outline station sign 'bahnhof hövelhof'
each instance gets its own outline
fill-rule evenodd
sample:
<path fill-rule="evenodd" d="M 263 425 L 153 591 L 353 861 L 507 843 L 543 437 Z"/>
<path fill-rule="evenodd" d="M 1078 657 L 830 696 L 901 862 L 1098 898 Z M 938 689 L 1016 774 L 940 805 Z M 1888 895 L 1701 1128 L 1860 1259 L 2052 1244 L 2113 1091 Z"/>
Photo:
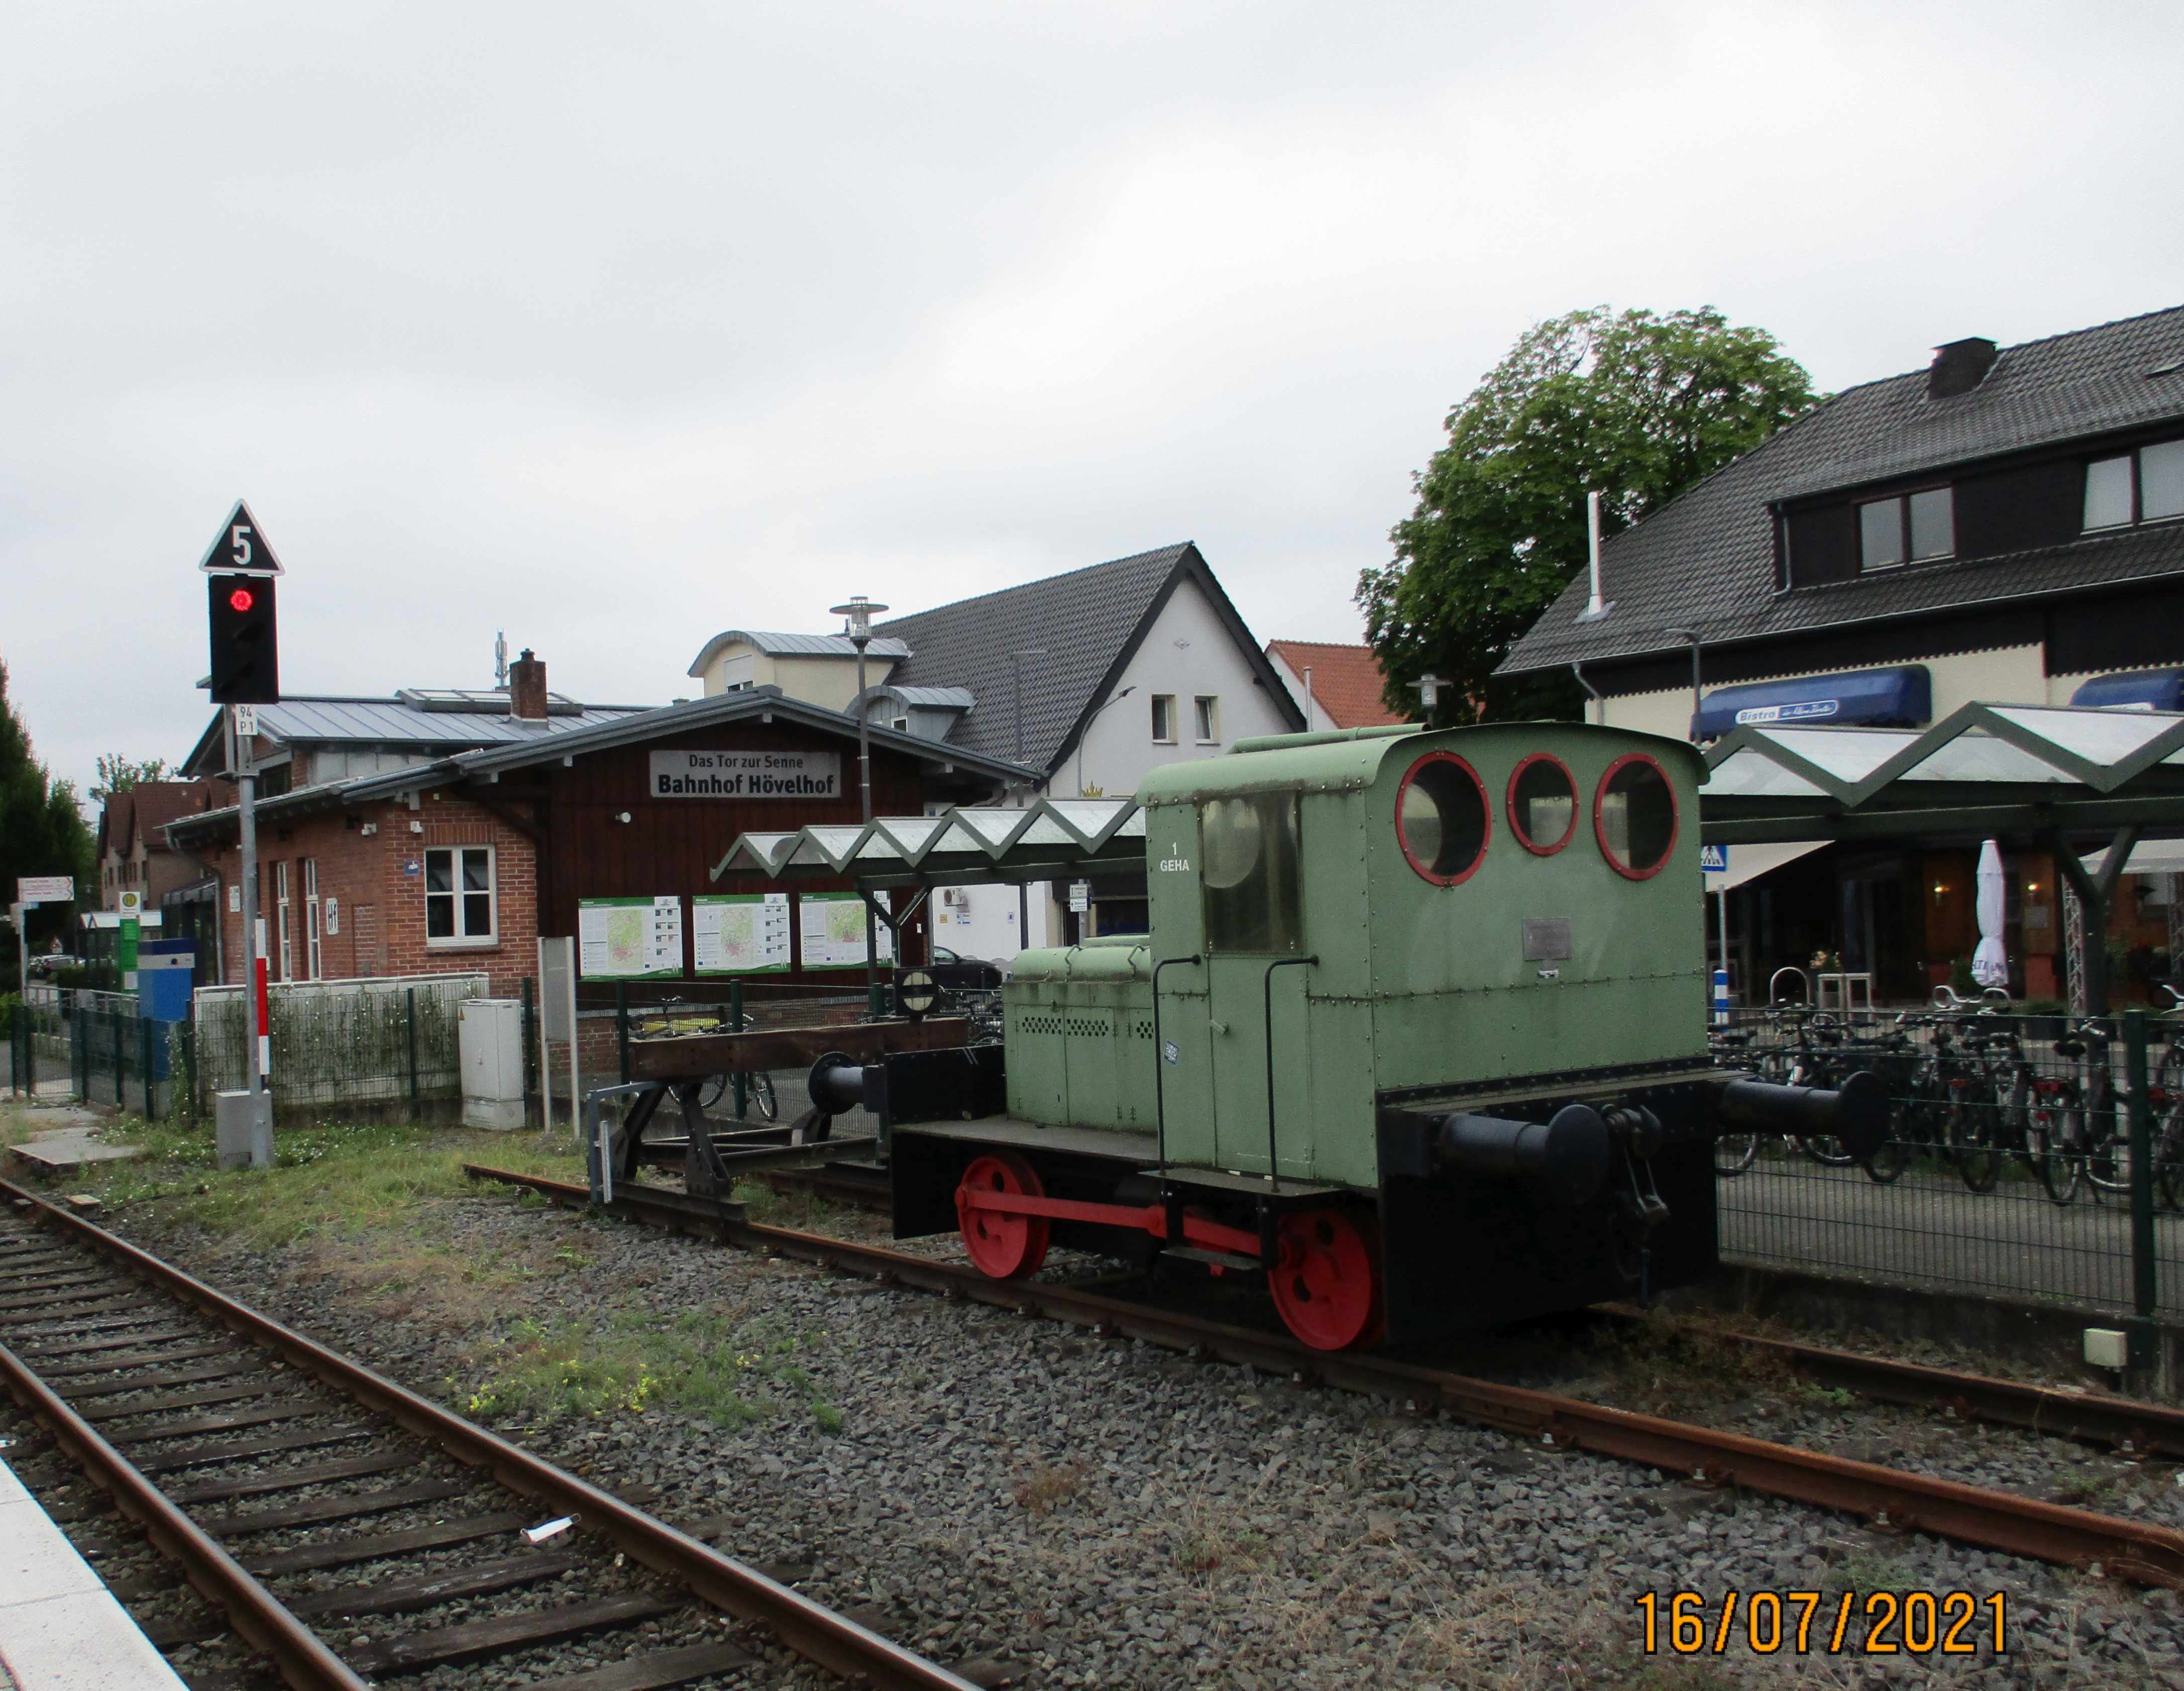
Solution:
<path fill-rule="evenodd" d="M 841 759 L 838 753 L 761 750 L 716 751 L 655 751 L 649 755 L 650 792 L 654 797 L 739 800 L 838 798 L 843 795 Z"/>

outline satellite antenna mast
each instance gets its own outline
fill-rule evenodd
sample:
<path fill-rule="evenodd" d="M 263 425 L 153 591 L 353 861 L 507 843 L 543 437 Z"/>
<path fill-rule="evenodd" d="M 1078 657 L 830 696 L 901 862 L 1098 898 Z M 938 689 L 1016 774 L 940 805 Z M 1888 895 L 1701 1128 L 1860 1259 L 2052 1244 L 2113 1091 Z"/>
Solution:
<path fill-rule="evenodd" d="M 504 631 L 497 629 L 494 645 L 495 670 L 495 688 L 504 688 L 508 686 L 508 671 L 507 646 Z"/>

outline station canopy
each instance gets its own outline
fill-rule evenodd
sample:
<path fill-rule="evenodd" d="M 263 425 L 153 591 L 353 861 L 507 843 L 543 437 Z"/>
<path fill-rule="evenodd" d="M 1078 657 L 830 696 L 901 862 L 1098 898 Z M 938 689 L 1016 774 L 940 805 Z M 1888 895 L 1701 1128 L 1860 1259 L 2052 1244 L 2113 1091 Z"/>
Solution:
<path fill-rule="evenodd" d="M 2184 714 L 2137 710 L 1970 704 L 1926 730 L 1755 725 L 1735 729 L 1706 755 L 1708 775 L 1702 792 L 1702 838 L 1709 844 L 1836 840 L 1970 840 L 1998 835 L 2184 835 Z"/>
<path fill-rule="evenodd" d="M 770 879 L 852 879 L 863 889 L 1039 881 L 1143 867 L 1145 820 L 1134 799 L 1039 800 L 1026 807 L 957 806 L 932 817 L 879 818 L 865 824 L 811 826 L 789 833 L 748 833 L 738 837 L 711 873 L 711 879 L 755 875 Z"/>

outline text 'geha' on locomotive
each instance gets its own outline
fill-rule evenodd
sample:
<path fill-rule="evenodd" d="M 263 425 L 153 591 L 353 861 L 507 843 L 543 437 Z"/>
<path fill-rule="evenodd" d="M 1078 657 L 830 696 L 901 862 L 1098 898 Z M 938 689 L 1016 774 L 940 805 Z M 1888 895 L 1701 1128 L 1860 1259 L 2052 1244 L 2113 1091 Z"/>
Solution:
<path fill-rule="evenodd" d="M 903 1053 L 838 1079 L 889 1115 L 896 1236 L 960 1229 L 972 1261 L 1001 1279 L 1036 1271 L 1054 1242 L 1142 1262 L 1184 1259 L 1218 1273 L 1261 1273 L 1289 1330 L 1318 1349 L 1446 1335 L 1691 1281 L 1717 1260 L 1712 1139 L 1724 1130 L 1832 1134 L 1862 1157 L 1880 1141 L 1886 1096 L 1871 1075 L 1827 1093 L 1767 1085 L 1724 1073 L 1708 1056 L 1696 752 L 1683 743 L 1605 728 L 1530 722 L 1441 731 L 1348 731 L 1243 741 L 1228 756 L 1159 769 L 1143 784 L 1150 933 L 1021 954 L 1004 989 L 1006 1114 L 989 1051 Z"/>

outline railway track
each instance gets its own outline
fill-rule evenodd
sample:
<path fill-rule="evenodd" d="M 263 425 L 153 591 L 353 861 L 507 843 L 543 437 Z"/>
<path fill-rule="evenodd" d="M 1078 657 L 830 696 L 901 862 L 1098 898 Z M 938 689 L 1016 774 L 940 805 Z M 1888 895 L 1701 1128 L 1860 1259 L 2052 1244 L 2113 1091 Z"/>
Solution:
<path fill-rule="evenodd" d="M 530 1680 L 531 1691 L 660 1691 L 753 1668 L 753 1651 L 725 1635 L 724 1616 L 760 1625 L 798 1655 L 861 1684 L 910 1691 L 970 1691 L 970 1682 L 700 1542 L 735 1523 L 726 1516 L 681 1531 L 235 1301 L 68 1211 L 2 1180 L 0 1186 L 0 1382 L 74 1467 L 142 1532 L 171 1571 L 121 1582 L 116 1594 L 154 1610 L 146 1630 L 163 1650 L 238 1638 L 294 1691 L 358 1691 L 460 1664 L 488 1661 L 536 1671 L 538 1656 L 582 1640 L 590 1666 Z M 92 1551 L 126 1556 L 131 1538 L 92 1523 Z M 453 1624 L 435 1624 L 432 1610 L 459 1601 L 471 1611 Z M 185 1581 L 203 1600 L 181 1600 Z"/>
<path fill-rule="evenodd" d="M 1734 1487 L 2025 1557 L 2184 1591 L 2184 1532 L 2003 1493 L 1358 1353 L 1315 1353 L 1282 1334 L 1246 1329 L 1062 1285 L 989 1280 L 974 1270 L 881 1247 L 721 1217 L 710 1203 L 664 1188 L 619 1186 L 611 1210 L 635 1221 L 722 1241 L 872 1280 L 1078 1325 L 1102 1336 L 1139 1339 L 1205 1359 L 1247 1365 L 1275 1376 L 1401 1400 L 1413 1409 L 1438 1409 L 1552 1447 L 1616 1457 L 1714 1486 Z M 2015 1423 L 2065 1431 L 2092 1423 L 2064 1416 L 2083 1401 L 2074 1395 L 1954 1375 L 1942 1377 L 1984 1392 L 1961 1393 L 1968 1404 L 2009 1405 Z M 572 1208 L 591 1204 L 586 1186 L 476 1165 L 465 1165 L 471 1177 L 526 1189 Z M 2154 1439 L 2142 1414 L 2131 1436 Z M 2160 1438 L 2184 1437 L 2184 1427 L 2169 1426 Z"/>
<path fill-rule="evenodd" d="M 1965 1421 L 1987 1421 L 2107 1447 L 2128 1455 L 2184 1460 L 2184 1409 L 2100 1393 L 2065 1391 L 1679 1320 L 1677 1329 L 1780 1362 L 1814 1383 L 1847 1389 L 1875 1402 L 1947 1409 Z M 846 1166 L 765 1171 L 750 1176 L 783 1192 L 809 1192 L 824 1199 L 883 1214 L 892 1208 L 883 1173 Z M 1594 1305 L 1593 1314 L 1624 1325 L 1647 1319 L 1644 1313 L 1626 1305 Z"/>

